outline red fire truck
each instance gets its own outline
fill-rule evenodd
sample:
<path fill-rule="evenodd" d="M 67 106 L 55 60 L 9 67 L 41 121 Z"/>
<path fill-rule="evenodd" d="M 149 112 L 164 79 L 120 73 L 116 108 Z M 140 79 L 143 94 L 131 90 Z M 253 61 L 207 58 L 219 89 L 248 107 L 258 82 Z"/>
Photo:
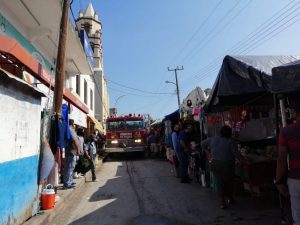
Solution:
<path fill-rule="evenodd" d="M 145 152 L 147 144 L 147 132 L 145 124 L 145 120 L 143 116 L 137 115 L 139 116 L 134 116 L 129 114 L 128 116 L 112 117 L 108 117 L 106 123 L 107 127 L 106 138 L 106 144 L 105 148 L 106 152 Z"/>

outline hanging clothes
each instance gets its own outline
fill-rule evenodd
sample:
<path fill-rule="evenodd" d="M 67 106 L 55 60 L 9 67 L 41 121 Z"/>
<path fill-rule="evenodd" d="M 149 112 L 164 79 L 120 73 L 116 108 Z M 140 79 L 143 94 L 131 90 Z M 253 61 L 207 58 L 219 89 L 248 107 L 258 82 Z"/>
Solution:
<path fill-rule="evenodd" d="M 66 148 L 68 142 L 71 138 L 71 134 L 69 126 L 68 111 L 68 106 L 64 103 L 62 106 L 61 119 L 60 117 L 59 119 L 57 115 L 52 116 L 51 122 L 50 137 L 50 145 L 53 153 L 55 156 L 58 147 L 62 149 L 62 148 Z"/>

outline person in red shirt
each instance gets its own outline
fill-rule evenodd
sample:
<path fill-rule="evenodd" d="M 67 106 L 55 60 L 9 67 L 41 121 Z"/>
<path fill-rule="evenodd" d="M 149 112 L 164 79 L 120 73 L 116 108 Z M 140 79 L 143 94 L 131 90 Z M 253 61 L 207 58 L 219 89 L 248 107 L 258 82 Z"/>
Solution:
<path fill-rule="evenodd" d="M 291 106 L 295 109 L 296 122 L 283 128 L 280 133 L 279 138 L 279 149 L 277 165 L 277 170 L 275 183 L 280 193 L 284 196 L 290 195 L 291 203 L 292 214 L 294 222 L 294 225 L 300 225 L 300 99 L 298 100 L 294 100 Z M 287 175 L 287 186 L 285 185 L 286 177 Z M 286 161 L 288 157 L 288 162 Z"/>

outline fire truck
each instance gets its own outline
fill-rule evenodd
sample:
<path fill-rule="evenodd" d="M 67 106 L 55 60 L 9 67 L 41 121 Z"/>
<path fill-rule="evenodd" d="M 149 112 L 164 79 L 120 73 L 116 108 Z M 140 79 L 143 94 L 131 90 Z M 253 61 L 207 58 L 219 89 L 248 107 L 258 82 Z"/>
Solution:
<path fill-rule="evenodd" d="M 107 128 L 106 133 L 106 140 L 105 151 L 109 153 L 112 152 L 145 152 L 147 145 L 147 131 L 145 123 L 145 117 L 139 115 L 137 116 L 129 114 L 128 116 L 110 117 L 107 118 L 106 123 Z"/>

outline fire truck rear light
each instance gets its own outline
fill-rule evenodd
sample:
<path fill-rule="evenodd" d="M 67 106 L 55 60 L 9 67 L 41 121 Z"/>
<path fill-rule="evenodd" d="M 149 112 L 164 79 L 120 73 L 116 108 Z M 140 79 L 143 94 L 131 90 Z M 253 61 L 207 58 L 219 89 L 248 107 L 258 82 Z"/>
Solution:
<path fill-rule="evenodd" d="M 141 139 L 137 139 L 136 138 L 135 143 L 141 143 Z"/>
<path fill-rule="evenodd" d="M 114 140 L 110 142 L 113 144 L 117 144 L 118 142 L 118 140 Z"/>

